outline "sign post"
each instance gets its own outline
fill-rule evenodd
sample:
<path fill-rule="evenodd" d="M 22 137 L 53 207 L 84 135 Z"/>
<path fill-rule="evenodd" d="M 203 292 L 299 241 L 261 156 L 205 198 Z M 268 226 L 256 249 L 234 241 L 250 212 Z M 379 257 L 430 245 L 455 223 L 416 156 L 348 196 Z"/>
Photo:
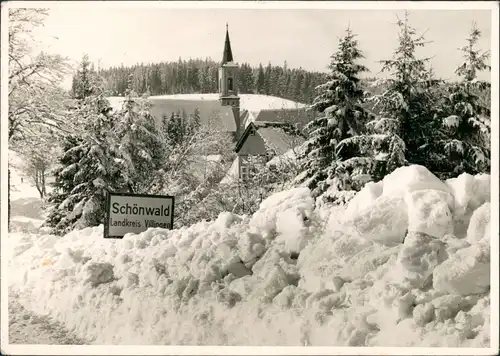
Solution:
<path fill-rule="evenodd" d="M 124 234 L 131 233 L 138 234 L 143 232 L 150 228 L 156 228 L 173 229 L 174 197 L 169 196 L 133 194 L 113 193 L 108 193 L 106 200 L 106 215 L 104 225 L 104 238 L 123 238 Z"/>

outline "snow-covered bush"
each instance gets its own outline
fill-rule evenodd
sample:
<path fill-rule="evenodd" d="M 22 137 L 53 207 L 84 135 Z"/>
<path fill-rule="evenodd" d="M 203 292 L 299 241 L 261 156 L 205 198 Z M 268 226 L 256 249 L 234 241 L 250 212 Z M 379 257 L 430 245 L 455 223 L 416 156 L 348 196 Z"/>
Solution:
<path fill-rule="evenodd" d="M 275 162 L 272 167 L 268 167 L 262 160 L 249 158 L 249 163 L 255 171 L 247 180 L 235 179 L 226 182 L 222 181 L 221 171 L 226 175 L 227 169 L 227 165 L 218 164 L 213 166 L 212 176 L 206 178 L 204 182 L 191 192 L 187 193 L 182 202 L 184 214 L 183 213 L 178 222 L 179 226 L 186 225 L 190 225 L 201 220 L 211 221 L 215 220 L 221 212 L 230 211 L 235 214 L 244 215 L 250 215 L 257 211 L 261 203 L 274 192 L 282 191 L 297 173 L 292 170 L 283 170 L 279 162 Z M 290 169 L 290 164 L 286 166 Z"/>

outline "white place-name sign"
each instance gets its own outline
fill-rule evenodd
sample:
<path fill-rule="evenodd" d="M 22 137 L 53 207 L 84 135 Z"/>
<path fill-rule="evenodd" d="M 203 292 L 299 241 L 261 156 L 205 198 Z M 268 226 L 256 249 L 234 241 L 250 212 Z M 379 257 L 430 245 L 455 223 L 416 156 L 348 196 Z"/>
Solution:
<path fill-rule="evenodd" d="M 114 193 L 108 193 L 106 208 L 106 215 L 104 227 L 104 238 L 122 238 L 125 234 L 130 233 L 138 234 L 143 232 L 150 228 L 159 228 L 172 229 L 173 223 L 174 197 L 170 196 L 149 195 L 145 195 Z"/>

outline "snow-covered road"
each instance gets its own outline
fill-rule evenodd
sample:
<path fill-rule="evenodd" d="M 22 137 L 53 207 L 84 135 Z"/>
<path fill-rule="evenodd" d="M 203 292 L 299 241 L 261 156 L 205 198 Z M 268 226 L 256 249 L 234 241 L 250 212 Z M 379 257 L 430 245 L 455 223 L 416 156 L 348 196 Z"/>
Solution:
<path fill-rule="evenodd" d="M 89 344 L 77 337 L 60 323 L 47 316 L 39 316 L 25 309 L 18 301 L 18 296 L 10 291 L 8 300 L 9 306 L 9 343 L 14 344 L 76 345 Z M 12 222 L 11 231 L 26 233 L 37 233 L 43 219 L 41 206 L 42 202 L 38 195 L 37 190 L 31 185 L 28 177 L 22 175 L 18 169 L 18 157 L 15 155 L 10 155 L 11 162 L 13 161 L 14 165 L 11 169 L 12 176 L 11 179 L 11 214 Z"/>
<path fill-rule="evenodd" d="M 9 344 L 32 344 L 55 345 L 79 345 L 90 344 L 77 337 L 60 323 L 46 316 L 39 316 L 27 310 L 16 300 L 18 296 L 11 294 L 9 297 Z"/>

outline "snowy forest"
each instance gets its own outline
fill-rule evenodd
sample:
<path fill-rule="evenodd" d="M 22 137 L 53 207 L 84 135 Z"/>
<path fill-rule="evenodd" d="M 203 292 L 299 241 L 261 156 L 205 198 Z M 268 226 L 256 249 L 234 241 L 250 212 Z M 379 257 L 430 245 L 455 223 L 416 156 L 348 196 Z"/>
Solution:
<path fill-rule="evenodd" d="M 490 171 L 490 83 L 477 80 L 478 72 L 490 70 L 488 53 L 477 48 L 476 43 L 482 32 L 472 23 L 469 37 L 463 39 L 463 62 L 455 71 L 461 80 L 446 82 L 436 77 L 430 65 L 430 58 L 419 58 L 415 51 L 428 43 L 411 24 L 411 14 L 397 20 L 398 42 L 393 51 L 379 60 L 386 78 L 366 81 L 368 69 L 360 63 L 364 50 L 358 46 L 354 29 L 347 29 L 339 41 L 327 73 L 316 73 L 276 66 L 252 68 L 246 64 L 240 66 L 240 92 L 271 94 L 309 103 L 316 116 L 301 133 L 308 139 L 297 151 L 297 159 L 280 159 L 276 165 L 268 166 L 256 159 L 250 179 L 220 185 L 235 155 L 231 137 L 214 125 L 201 125 L 195 111 L 187 121 L 164 117 L 160 126 L 150 114 L 149 94 L 215 92 L 217 63 L 209 61 L 183 61 L 95 71 L 88 57 L 83 58 L 78 68 L 72 68 L 63 56 L 42 53 L 32 57 L 30 30 L 43 24 L 46 12 L 38 9 L 11 9 L 9 35 L 9 147 L 24 158 L 22 170 L 32 179 L 45 203 L 48 216 L 45 224 L 58 234 L 103 223 L 105 196 L 108 191 L 176 195 L 176 227 L 214 219 L 223 211 L 251 215 L 266 197 L 281 190 L 301 186 L 310 188 L 314 196 L 328 204 L 344 204 L 369 181 L 377 182 L 400 166 L 422 164 L 442 180 L 465 173 L 476 174 Z M 124 95 L 125 101 L 121 110 L 111 111 L 107 96 Z M 67 73 L 74 73 L 72 88 L 69 92 L 61 89 L 60 82 Z M 216 152 L 221 158 L 218 162 L 205 159 L 207 152 Z"/>
<path fill-rule="evenodd" d="M 100 70 L 100 74 L 105 80 L 107 90 L 113 95 L 123 95 L 127 88 L 129 78 L 132 73 L 132 90 L 141 93 L 148 91 L 152 95 L 199 93 L 217 93 L 219 63 L 211 59 L 191 59 L 187 61 L 180 59 L 176 62 L 144 65 L 137 65 L 133 67 L 116 67 Z M 297 69 L 288 68 L 286 61 L 283 66 L 274 66 L 269 62 L 265 67 L 261 64 L 254 68 L 248 63 L 240 64 L 236 79 L 239 92 L 243 94 L 259 94 L 270 95 L 305 103 L 311 103 L 314 98 L 314 89 L 325 81 L 327 74 L 307 71 L 301 68 Z"/>

